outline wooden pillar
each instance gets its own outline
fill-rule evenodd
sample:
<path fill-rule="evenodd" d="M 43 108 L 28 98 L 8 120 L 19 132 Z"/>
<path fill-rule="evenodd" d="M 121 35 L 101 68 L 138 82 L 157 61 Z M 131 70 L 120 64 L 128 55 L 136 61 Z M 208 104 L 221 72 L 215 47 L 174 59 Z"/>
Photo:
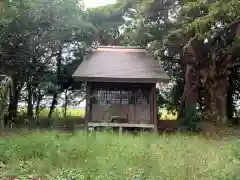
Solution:
<path fill-rule="evenodd" d="M 89 92 L 89 120 L 88 118 L 89 121 L 87 122 L 91 122 L 92 120 L 92 110 L 93 96 L 93 88 L 92 83 L 89 82 L 88 84 Z"/>
<path fill-rule="evenodd" d="M 153 113 L 152 111 L 153 117 L 154 131 L 157 132 L 158 132 L 158 124 L 157 113 L 157 109 L 156 94 L 156 84 L 154 84 L 152 88 L 152 103 L 153 109 L 152 107 Z"/>
<path fill-rule="evenodd" d="M 154 120 L 153 122 L 154 116 L 154 111 L 153 96 L 153 85 L 149 91 L 149 95 L 150 103 L 149 101 L 150 105 L 150 123 L 153 124 L 154 124 Z"/>
<path fill-rule="evenodd" d="M 85 112 L 85 116 L 84 121 L 85 119 L 85 130 L 88 131 L 88 123 L 90 120 L 90 112 L 91 114 L 90 109 L 91 104 L 90 99 L 90 84 L 91 83 L 87 82 L 86 89 L 86 105 Z"/>

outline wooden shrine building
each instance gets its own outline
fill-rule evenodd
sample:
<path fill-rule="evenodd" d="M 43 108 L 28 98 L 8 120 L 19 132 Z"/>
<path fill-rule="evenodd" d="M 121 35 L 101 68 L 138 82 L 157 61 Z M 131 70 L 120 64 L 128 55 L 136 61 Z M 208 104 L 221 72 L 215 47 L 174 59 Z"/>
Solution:
<path fill-rule="evenodd" d="M 156 93 L 156 83 L 168 82 L 169 78 L 157 60 L 154 59 L 148 55 L 145 49 L 114 46 L 104 46 L 96 49 L 82 62 L 73 75 L 74 83 L 83 82 L 87 82 L 86 114 L 85 113 L 86 125 L 93 126 L 131 127 L 154 128 L 157 130 L 157 116 Z"/>

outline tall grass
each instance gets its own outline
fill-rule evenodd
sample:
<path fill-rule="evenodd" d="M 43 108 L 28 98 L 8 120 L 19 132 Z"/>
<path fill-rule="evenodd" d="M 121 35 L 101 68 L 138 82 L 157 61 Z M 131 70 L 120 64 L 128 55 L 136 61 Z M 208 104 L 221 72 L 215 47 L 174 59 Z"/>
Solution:
<path fill-rule="evenodd" d="M 152 180 L 212 180 L 236 180 L 240 179 L 240 140 L 235 140 L 227 142 L 220 142 L 207 140 L 199 136 L 171 135 L 156 136 L 149 134 L 144 134 L 136 136 L 125 134 L 121 136 L 116 134 L 104 132 L 98 133 L 94 136 L 87 136 L 83 133 L 77 133 L 71 134 L 55 132 L 31 132 L 20 135 L 12 135 L 1 139 L 0 144 L 0 179 L 16 176 L 20 177 L 41 176 L 47 179 L 55 179 L 110 180 L 122 180 L 126 179 L 133 180 L 143 180 L 147 179 Z"/>

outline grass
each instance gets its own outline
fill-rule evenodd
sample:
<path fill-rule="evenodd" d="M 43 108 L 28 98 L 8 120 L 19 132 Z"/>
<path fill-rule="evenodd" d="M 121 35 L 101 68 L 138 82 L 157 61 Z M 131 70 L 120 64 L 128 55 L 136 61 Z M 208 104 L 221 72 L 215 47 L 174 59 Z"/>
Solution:
<path fill-rule="evenodd" d="M 80 109 L 68 108 L 67 113 L 68 116 L 71 117 L 84 117 L 85 113 L 85 109 Z M 161 120 L 176 120 L 177 116 L 176 114 L 170 113 L 165 109 L 160 109 L 160 111 L 161 115 L 162 113 L 160 121 Z M 63 115 L 63 108 L 59 108 L 58 106 L 55 111 L 53 116 L 62 117 Z M 42 110 L 40 115 L 43 116 L 47 116 L 49 111 L 50 110 L 46 108 L 46 109 Z"/>
<path fill-rule="evenodd" d="M 0 145 L 0 171 L 1 179 L 5 179 L 15 176 L 21 177 L 38 176 L 44 177 L 44 179 L 63 179 L 96 180 L 189 180 L 240 180 L 240 140 L 235 138 L 220 141 L 208 140 L 199 135 L 191 136 L 181 134 L 156 136 L 152 134 L 143 134 L 136 136 L 125 134 L 122 136 L 108 132 L 102 132 L 87 137 L 81 132 L 71 134 L 55 132 L 45 132 L 29 132 L 22 135 L 9 135 L 1 138 Z"/>

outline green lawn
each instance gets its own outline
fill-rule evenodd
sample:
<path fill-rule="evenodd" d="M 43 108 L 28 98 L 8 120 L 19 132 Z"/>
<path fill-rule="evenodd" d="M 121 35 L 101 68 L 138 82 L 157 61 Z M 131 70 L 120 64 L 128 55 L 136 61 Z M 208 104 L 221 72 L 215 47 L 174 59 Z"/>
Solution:
<path fill-rule="evenodd" d="M 68 108 L 67 112 L 68 116 L 72 116 L 74 117 L 79 116 L 84 117 L 85 113 L 85 110 L 83 109 L 78 109 Z M 161 119 L 166 120 L 176 120 L 177 115 L 171 114 L 173 113 L 167 113 L 169 112 L 165 109 L 161 109 L 160 111 L 162 115 L 161 118 Z M 55 111 L 54 116 L 57 116 L 62 117 L 63 113 L 63 108 L 57 108 Z M 41 113 L 42 116 L 47 116 L 47 115 L 49 111 L 49 109 L 44 109 Z"/>
<path fill-rule="evenodd" d="M 156 136 L 152 134 L 145 134 L 134 136 L 125 134 L 121 136 L 116 134 L 104 132 L 87 137 L 82 133 L 67 134 L 54 132 L 29 132 L 24 135 L 11 135 L 6 137 L 2 137 L 0 143 L 0 179 L 7 179 L 14 176 L 23 177 L 34 176 L 32 177 L 41 176 L 47 179 L 55 179 L 104 180 L 240 180 L 240 139 L 235 139 L 218 141 L 208 140 L 199 135 L 195 136 L 179 135 L 181 134 Z"/>

